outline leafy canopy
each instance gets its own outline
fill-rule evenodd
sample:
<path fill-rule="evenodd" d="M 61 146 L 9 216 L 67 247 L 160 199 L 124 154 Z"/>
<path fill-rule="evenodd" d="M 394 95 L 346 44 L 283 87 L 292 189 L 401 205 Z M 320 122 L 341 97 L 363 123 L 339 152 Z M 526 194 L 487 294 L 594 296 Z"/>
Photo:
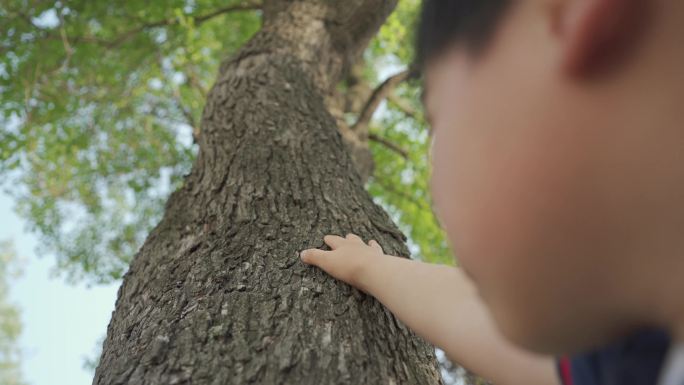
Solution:
<path fill-rule="evenodd" d="M 73 281 L 84 279 L 95 284 L 120 278 L 148 232 L 161 218 L 164 202 L 190 169 L 197 150 L 193 140 L 208 90 L 213 83 L 221 60 L 235 52 L 260 27 L 259 3 L 247 1 L 203 0 L 120 1 L 84 0 L 45 2 L 34 0 L 5 0 L 0 6 L 0 173 L 6 189 L 16 198 L 18 212 L 41 239 L 40 253 L 57 256 L 56 268 Z M 442 233 L 430 209 L 427 188 L 428 169 L 427 152 L 429 141 L 417 94 L 417 84 L 401 84 L 372 120 L 369 131 L 405 150 L 406 157 L 378 142 L 371 143 L 377 169 L 367 188 L 385 206 L 408 235 L 415 256 L 430 261 L 447 262 L 452 261 Z M 365 53 L 364 81 L 377 85 L 390 70 L 406 68 L 412 57 L 412 31 L 419 0 L 402 0 Z"/>

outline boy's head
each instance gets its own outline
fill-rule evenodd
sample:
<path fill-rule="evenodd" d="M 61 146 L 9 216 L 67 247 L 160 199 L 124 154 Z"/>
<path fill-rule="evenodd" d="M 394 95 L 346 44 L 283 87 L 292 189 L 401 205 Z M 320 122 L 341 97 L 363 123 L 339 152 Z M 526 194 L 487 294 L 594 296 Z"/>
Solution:
<path fill-rule="evenodd" d="M 684 115 L 684 59 L 684 2 L 667 0 L 426 0 L 418 36 L 418 59 L 425 75 L 425 105 L 434 132 L 432 189 L 436 207 L 461 265 L 474 279 L 502 332 L 512 341 L 534 350 L 552 353 L 571 352 L 605 342 L 638 327 L 652 324 L 672 327 L 684 272 Z"/>

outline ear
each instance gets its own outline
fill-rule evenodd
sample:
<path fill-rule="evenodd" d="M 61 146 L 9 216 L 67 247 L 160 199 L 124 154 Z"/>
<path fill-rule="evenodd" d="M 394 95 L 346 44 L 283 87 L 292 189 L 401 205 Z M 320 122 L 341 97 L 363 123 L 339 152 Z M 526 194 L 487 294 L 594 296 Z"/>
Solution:
<path fill-rule="evenodd" d="M 554 32 L 560 39 L 562 46 L 562 68 L 569 75 L 577 77 L 587 77 L 603 71 L 613 70 L 621 64 L 635 47 L 648 18 L 646 13 L 648 1 L 638 0 L 557 0 L 552 15 L 552 23 Z"/>

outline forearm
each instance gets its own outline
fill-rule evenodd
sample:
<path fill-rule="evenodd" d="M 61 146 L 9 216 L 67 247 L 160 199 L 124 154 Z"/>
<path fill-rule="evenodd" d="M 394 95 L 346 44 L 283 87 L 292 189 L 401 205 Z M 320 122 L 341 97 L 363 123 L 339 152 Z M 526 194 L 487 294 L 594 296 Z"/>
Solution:
<path fill-rule="evenodd" d="M 558 381 L 552 359 L 533 355 L 513 346 L 500 335 L 471 283 L 461 270 L 452 267 L 428 264 L 397 257 L 385 255 L 378 243 L 372 240 L 367 245 L 357 235 L 349 234 L 344 238 L 330 234 L 323 238 L 332 250 L 309 249 L 302 251 L 301 258 L 305 263 L 318 266 L 336 278 L 344 281 L 374 296 L 411 329 L 433 344 L 443 349 L 452 360 L 499 385 L 556 385 Z"/>
<path fill-rule="evenodd" d="M 411 329 L 428 341 L 444 350 L 452 360 L 500 385 L 533 384 L 558 384 L 552 359 L 531 354 L 512 345 L 498 333 L 484 305 L 479 298 L 473 285 L 460 269 L 442 265 L 429 264 L 386 255 L 370 260 L 361 270 L 358 279 L 359 288 L 374 296 Z"/>
<path fill-rule="evenodd" d="M 368 261 L 359 273 L 357 286 L 380 301 L 408 326 L 427 340 L 445 350 L 445 337 L 454 333 L 456 323 L 462 325 L 461 310 L 476 295 L 473 287 L 458 269 L 442 265 L 429 264 L 398 257 L 384 255 Z"/>

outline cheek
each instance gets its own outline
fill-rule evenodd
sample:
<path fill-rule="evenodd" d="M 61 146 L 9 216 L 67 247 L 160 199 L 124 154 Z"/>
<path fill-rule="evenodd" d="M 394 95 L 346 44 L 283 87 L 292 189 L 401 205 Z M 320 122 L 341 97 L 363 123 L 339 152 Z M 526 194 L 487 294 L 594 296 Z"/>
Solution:
<path fill-rule="evenodd" d="M 433 170 L 431 183 L 437 211 L 461 266 L 471 274 L 500 327 L 509 338 L 530 348 L 545 350 L 584 342 L 585 332 L 575 335 L 569 332 L 558 334 L 558 330 L 588 330 L 614 293 L 615 283 L 610 282 L 611 271 L 603 256 L 609 251 L 596 246 L 607 243 L 601 238 L 610 233 L 610 223 L 601 220 L 604 203 L 594 194 L 592 181 L 597 179 L 595 167 L 596 149 L 592 148 L 591 135 L 571 126 L 565 127 L 547 118 L 522 118 L 511 115 L 489 116 L 471 106 L 456 112 L 447 122 L 435 127 L 435 138 L 433 144 Z"/>
<path fill-rule="evenodd" d="M 435 137 L 433 145 L 433 160 L 432 189 L 437 211 L 459 260 L 462 265 L 476 275 L 483 274 L 480 270 L 488 270 L 504 264 L 506 259 L 514 259 L 511 251 L 521 248 L 528 238 L 530 215 L 538 195 L 532 192 L 539 183 L 539 173 L 528 166 L 530 153 L 516 150 L 501 134 L 487 128 L 487 122 L 482 119 L 468 119 L 467 108 L 435 129 Z"/>
<path fill-rule="evenodd" d="M 433 163 L 432 186 L 437 211 L 461 263 L 475 274 L 510 274 L 517 271 L 538 272 L 548 267 L 549 256 L 562 251 L 565 256 L 577 251 L 571 240 L 591 238 L 591 225 L 584 221 L 592 209 L 592 202 L 582 181 L 590 177 L 592 170 L 581 157 L 582 144 L 575 139 L 540 129 L 537 133 L 524 132 L 513 127 L 484 117 L 470 118 L 465 114 L 459 119 L 451 119 L 451 124 L 436 128 L 436 135 L 433 146 Z M 489 129 L 493 125 L 501 125 L 501 130 Z M 511 271 L 511 265 L 520 266 Z"/>
<path fill-rule="evenodd" d="M 610 221 L 605 202 L 596 191 L 602 177 L 595 167 L 602 151 L 596 139 L 595 124 L 584 124 L 569 117 L 563 103 L 554 104 L 553 92 L 543 85 L 550 82 L 505 78 L 492 75 L 512 72 L 501 68 L 495 70 L 483 68 L 458 86 L 445 87 L 456 82 L 433 82 L 433 90 L 438 90 L 435 106 L 431 185 L 436 211 L 443 225 L 460 265 L 469 272 L 500 327 L 509 338 L 533 348 L 544 341 L 561 345 L 554 337 L 580 341 L 581 335 L 574 335 L 566 330 L 586 331 L 592 317 L 605 312 L 618 287 L 610 269 L 612 263 L 605 255 L 621 255 L 611 248 L 610 235 L 615 224 Z"/>
<path fill-rule="evenodd" d="M 554 341 L 556 330 L 575 327 L 582 321 L 577 314 L 568 314 L 567 309 L 587 309 L 587 314 L 596 312 L 590 299 L 601 297 L 594 282 L 605 282 L 605 272 L 598 266 L 588 245 L 595 244 L 593 236 L 603 231 L 584 220 L 594 210 L 580 182 L 592 172 L 577 155 L 582 144 L 573 142 L 572 137 L 563 139 L 540 133 L 533 139 L 517 139 L 502 133 L 488 133 L 486 119 L 466 123 L 453 118 L 449 126 L 436 127 L 432 158 L 433 166 L 431 185 L 437 211 L 461 266 L 471 274 L 500 327 L 509 339 L 531 348 L 544 350 L 568 341 Z"/>
<path fill-rule="evenodd" d="M 585 187 L 587 180 L 593 179 L 591 164 L 593 150 L 589 147 L 591 134 L 573 126 L 561 127 L 553 115 L 543 115 L 545 99 L 532 100 L 531 96 L 540 92 L 506 93 L 500 90 L 501 78 L 487 78 L 488 71 L 461 82 L 459 87 L 444 87 L 447 94 L 439 95 L 439 116 L 435 116 L 432 160 L 433 164 L 431 186 L 437 212 L 459 261 L 475 278 L 485 281 L 500 281 L 501 276 L 546 274 L 553 268 L 549 256 L 562 252 L 566 256 L 578 251 L 571 239 L 591 238 L 591 228 L 583 222 L 593 209 Z M 520 90 L 522 84 L 502 88 Z"/>

